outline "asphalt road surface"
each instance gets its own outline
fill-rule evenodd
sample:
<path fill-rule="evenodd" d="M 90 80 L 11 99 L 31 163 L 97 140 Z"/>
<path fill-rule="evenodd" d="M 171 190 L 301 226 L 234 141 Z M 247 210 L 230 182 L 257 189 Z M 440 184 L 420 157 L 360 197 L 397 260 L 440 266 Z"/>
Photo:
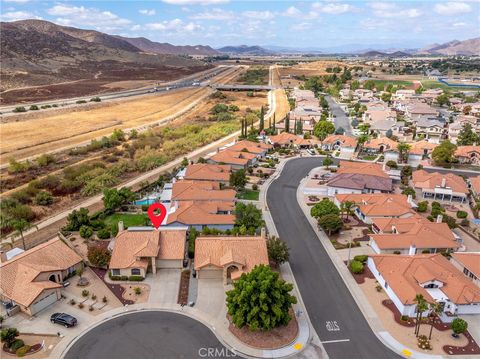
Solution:
<path fill-rule="evenodd" d="M 151 311 L 147 312 L 140 312 L 123 315 L 108 321 L 94 328 L 79 339 L 69 350 L 64 359 L 168 359 L 223 358 L 233 358 L 234 354 L 223 347 L 211 330 L 199 322 L 183 315 L 168 312 Z"/>
<path fill-rule="evenodd" d="M 297 202 L 296 193 L 300 180 L 306 176 L 311 169 L 321 165 L 321 158 L 300 158 L 288 162 L 283 169 L 282 175 L 270 185 L 267 195 L 267 202 L 280 238 L 287 242 L 290 249 L 290 264 L 312 323 L 330 358 L 335 359 L 395 359 L 402 358 L 382 344 L 371 330 L 367 322 L 312 228 L 303 213 Z"/>
<path fill-rule="evenodd" d="M 335 127 L 337 130 L 340 126 L 341 127 L 345 130 L 345 135 L 352 135 L 352 130 L 351 126 L 350 121 L 347 115 L 341 108 L 331 97 L 331 96 L 326 95 L 325 98 L 329 104 L 330 110 L 335 117 L 334 116 L 334 121 Z"/>

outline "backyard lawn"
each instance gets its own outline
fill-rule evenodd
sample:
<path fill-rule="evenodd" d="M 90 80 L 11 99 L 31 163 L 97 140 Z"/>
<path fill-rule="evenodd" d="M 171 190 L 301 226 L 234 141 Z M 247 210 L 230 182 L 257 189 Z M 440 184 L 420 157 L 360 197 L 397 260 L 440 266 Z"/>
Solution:
<path fill-rule="evenodd" d="M 259 197 L 259 191 L 248 190 L 248 189 L 246 190 L 238 193 L 237 196 L 239 199 L 250 200 L 258 201 Z"/>
<path fill-rule="evenodd" d="M 119 221 L 123 221 L 125 229 L 132 226 L 145 226 L 148 218 L 147 214 L 139 214 L 115 213 L 105 218 L 104 222 L 108 228 L 112 228 L 112 225 L 117 227 Z"/>
<path fill-rule="evenodd" d="M 439 88 L 445 91 L 459 91 L 474 90 L 478 90 L 478 88 L 473 87 L 453 86 L 449 86 L 436 80 L 423 80 L 422 82 L 421 80 L 422 86 L 422 87 L 426 89 L 430 89 Z"/>

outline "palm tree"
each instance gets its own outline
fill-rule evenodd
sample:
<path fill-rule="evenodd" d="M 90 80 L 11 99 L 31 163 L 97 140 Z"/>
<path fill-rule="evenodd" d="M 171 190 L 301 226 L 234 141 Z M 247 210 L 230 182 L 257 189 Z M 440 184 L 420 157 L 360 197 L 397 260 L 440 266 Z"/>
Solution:
<path fill-rule="evenodd" d="M 415 333 L 418 338 L 418 336 L 420 327 L 422 319 L 423 313 L 425 311 L 428 309 L 428 304 L 426 300 L 424 298 L 422 294 L 417 294 L 414 300 L 417 304 L 416 309 L 417 315 L 417 319 L 415 329 Z"/>
<path fill-rule="evenodd" d="M 411 147 L 409 144 L 405 143 L 399 143 L 397 146 L 399 153 L 400 162 L 404 162 L 406 158 L 406 156 Z"/>
<path fill-rule="evenodd" d="M 346 211 L 346 219 L 348 220 L 349 215 L 353 214 L 352 213 L 352 207 L 354 206 L 354 202 L 350 201 L 347 201 L 343 203 L 344 207 Z"/>
<path fill-rule="evenodd" d="M 31 223 L 24 219 L 19 219 L 21 220 L 14 220 L 11 222 L 11 226 L 15 229 L 15 234 L 14 232 L 13 237 L 21 237 L 22 241 L 23 249 L 26 250 L 26 246 L 24 237 L 23 233 L 33 227 L 38 228 L 36 225 L 32 225 Z"/>
<path fill-rule="evenodd" d="M 444 303 L 434 302 L 435 303 L 429 305 L 430 307 L 431 312 L 430 313 L 430 322 L 431 328 L 430 326 L 429 340 L 431 339 L 432 335 L 433 328 L 435 319 L 435 317 L 440 315 L 443 311 L 444 305 Z"/>

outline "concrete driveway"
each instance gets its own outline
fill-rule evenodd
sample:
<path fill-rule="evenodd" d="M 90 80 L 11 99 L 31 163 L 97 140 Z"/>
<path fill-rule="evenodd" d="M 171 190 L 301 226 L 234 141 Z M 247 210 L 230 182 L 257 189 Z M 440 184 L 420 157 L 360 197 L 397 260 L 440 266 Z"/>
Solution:
<path fill-rule="evenodd" d="M 159 269 L 155 275 L 149 274 L 143 283 L 150 285 L 150 293 L 148 301 L 150 303 L 154 303 L 162 305 L 171 305 L 177 303 L 180 281 L 181 273 L 181 269 Z"/>
<path fill-rule="evenodd" d="M 224 320 L 226 312 L 226 307 L 225 303 L 226 295 L 225 296 L 226 289 L 223 284 L 222 280 L 214 279 L 198 279 L 198 292 L 197 303 L 195 304 L 195 308 L 214 317 L 218 317 Z"/>

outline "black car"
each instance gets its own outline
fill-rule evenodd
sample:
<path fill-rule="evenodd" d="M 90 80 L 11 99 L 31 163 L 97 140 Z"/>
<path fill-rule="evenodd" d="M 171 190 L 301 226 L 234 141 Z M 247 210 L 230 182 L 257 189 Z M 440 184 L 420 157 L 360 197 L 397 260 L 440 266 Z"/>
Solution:
<path fill-rule="evenodd" d="M 68 314 L 64 313 L 55 313 L 51 315 L 50 321 L 53 323 L 64 325 L 66 327 L 72 327 L 76 325 L 78 320 L 74 317 Z"/>

